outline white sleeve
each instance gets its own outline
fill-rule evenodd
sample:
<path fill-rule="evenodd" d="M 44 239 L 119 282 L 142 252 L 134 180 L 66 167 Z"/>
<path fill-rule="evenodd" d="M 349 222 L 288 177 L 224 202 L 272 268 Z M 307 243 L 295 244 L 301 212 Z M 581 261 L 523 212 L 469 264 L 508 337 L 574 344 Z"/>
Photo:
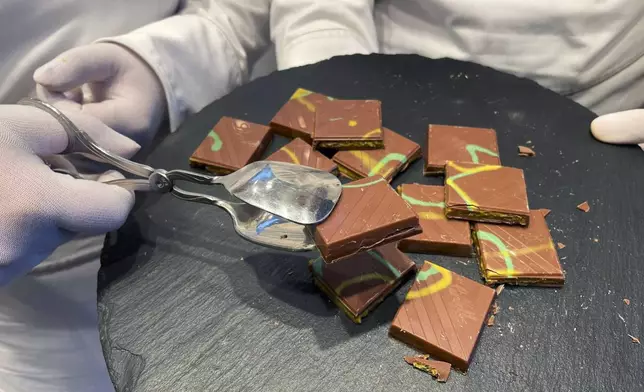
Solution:
<path fill-rule="evenodd" d="M 278 69 L 283 69 L 317 62 L 337 55 L 378 53 L 378 44 L 373 14 L 374 0 L 272 0 L 270 20 L 272 40 L 275 44 Z"/>
<path fill-rule="evenodd" d="M 132 50 L 148 63 L 158 76 L 164 88 L 167 100 L 171 131 L 175 130 L 188 115 L 195 113 L 214 100 L 226 94 L 247 80 L 248 76 L 248 60 L 266 47 L 269 42 L 268 29 L 270 0 L 202 0 L 190 2 L 176 15 L 143 27 L 125 35 L 103 39 L 102 41 L 118 43 Z"/>

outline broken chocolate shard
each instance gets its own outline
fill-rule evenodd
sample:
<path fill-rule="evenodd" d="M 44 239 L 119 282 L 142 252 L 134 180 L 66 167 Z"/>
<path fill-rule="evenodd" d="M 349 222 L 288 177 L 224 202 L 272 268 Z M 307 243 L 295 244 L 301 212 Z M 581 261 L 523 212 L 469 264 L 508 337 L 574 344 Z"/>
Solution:
<path fill-rule="evenodd" d="M 519 156 L 526 157 L 532 157 L 536 155 L 535 151 L 528 147 L 524 146 L 518 146 L 519 154 Z"/>
<path fill-rule="evenodd" d="M 558 249 L 562 249 L 566 247 L 566 245 L 560 242 L 558 242 L 557 245 Z"/>
<path fill-rule="evenodd" d="M 493 314 L 491 314 L 488 319 L 487 322 L 487 326 L 490 327 L 494 326 L 495 324 L 495 315 Z"/>
<path fill-rule="evenodd" d="M 322 103 L 316 108 L 315 125 L 313 136 L 313 148 L 325 148 L 343 150 L 380 149 L 384 148 L 384 134 L 382 130 L 381 109 L 381 101 L 371 100 L 333 100 Z"/>
<path fill-rule="evenodd" d="M 441 361 L 430 360 L 428 355 L 420 355 L 418 356 L 405 356 L 404 360 L 415 368 L 425 372 L 436 378 L 438 382 L 446 382 L 449 377 L 451 369 L 451 364 L 447 362 Z"/>
<path fill-rule="evenodd" d="M 587 201 L 584 201 L 584 202 L 578 205 L 577 208 L 582 211 L 586 213 L 590 211 L 590 206 Z"/>

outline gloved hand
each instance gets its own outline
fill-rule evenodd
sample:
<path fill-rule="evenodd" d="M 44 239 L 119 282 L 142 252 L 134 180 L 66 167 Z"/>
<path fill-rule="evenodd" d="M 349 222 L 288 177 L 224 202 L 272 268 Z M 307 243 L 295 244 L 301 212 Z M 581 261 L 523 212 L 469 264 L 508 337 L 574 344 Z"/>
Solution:
<path fill-rule="evenodd" d="M 131 51 L 117 44 L 109 43 L 96 43 L 68 50 L 35 71 L 34 80 L 43 87 L 37 91 L 40 99 L 53 103 L 61 109 L 75 109 L 91 115 L 99 119 L 109 127 L 141 144 L 147 143 L 154 137 L 165 115 L 167 106 L 163 88 L 155 73 L 144 61 Z"/>
<path fill-rule="evenodd" d="M 607 143 L 622 144 L 639 144 L 644 143 L 644 109 L 635 109 L 626 111 L 618 112 L 600 116 L 591 123 L 591 130 L 593 135 L 599 140 Z"/>
<path fill-rule="evenodd" d="M 77 233 L 99 234 L 113 230 L 123 224 L 134 202 L 134 194 L 122 188 L 93 181 L 75 179 L 70 176 L 53 172 L 39 157 L 62 153 L 67 148 L 68 137 L 61 125 L 49 114 L 37 108 L 19 105 L 0 105 L 0 285 L 26 273 L 52 253 L 57 247 Z M 84 130 L 102 146 L 116 154 L 128 157 L 139 151 L 139 145 L 126 137 L 116 133 L 98 120 L 80 112 L 63 110 L 70 120 Z M 118 172 L 108 172 L 99 178 L 103 181 L 122 178 Z"/>

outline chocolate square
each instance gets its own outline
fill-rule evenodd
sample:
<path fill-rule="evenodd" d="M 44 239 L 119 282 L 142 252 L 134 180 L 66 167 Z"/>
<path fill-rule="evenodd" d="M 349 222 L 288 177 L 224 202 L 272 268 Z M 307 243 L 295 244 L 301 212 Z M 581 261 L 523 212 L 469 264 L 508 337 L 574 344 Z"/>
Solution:
<path fill-rule="evenodd" d="M 344 185 L 342 194 L 335 208 L 327 219 L 316 227 L 314 233 L 315 242 L 323 258 L 330 263 L 357 253 L 387 244 L 420 233 L 419 219 L 408 204 L 394 191 L 382 177 L 374 176 L 349 183 Z"/>
<path fill-rule="evenodd" d="M 360 150 L 340 151 L 333 156 L 333 159 L 339 166 L 340 173 L 353 180 L 376 175 L 380 175 L 390 183 L 394 176 L 406 169 L 410 163 L 419 158 L 421 154 L 421 150 L 418 144 L 391 130 L 383 127 L 384 137 L 384 149 L 372 150 Z"/>
<path fill-rule="evenodd" d="M 500 165 L 496 133 L 494 129 L 441 125 L 429 125 L 427 139 L 424 174 L 429 175 L 442 174 L 445 170 L 446 161 L 453 161 L 459 163 L 471 163 L 495 165 Z"/>
<path fill-rule="evenodd" d="M 338 166 L 334 162 L 323 155 L 319 152 L 314 150 L 311 146 L 301 139 L 297 138 L 292 141 L 265 159 L 268 161 L 274 161 L 290 163 L 307 166 L 336 174 L 338 170 Z"/>
<path fill-rule="evenodd" d="M 390 329 L 390 334 L 397 339 L 437 359 L 451 363 L 455 367 L 463 371 L 467 370 L 480 333 L 495 295 L 495 290 L 466 278 L 430 262 L 425 262 L 419 272 L 404 302 L 397 312 Z"/>
<path fill-rule="evenodd" d="M 358 323 L 391 293 L 397 287 L 401 284 L 407 274 L 416 268 L 415 264 L 405 254 L 398 250 L 394 242 L 369 251 L 359 253 L 336 263 L 328 264 L 321 257 L 310 261 L 309 266 L 315 283 L 339 308 L 343 310 L 352 321 Z"/>
<path fill-rule="evenodd" d="M 473 221 L 509 224 L 528 225 L 530 216 L 526 187 L 523 170 L 509 167 L 489 165 L 463 164 L 448 161 L 446 165 L 445 184 L 446 195 L 445 199 L 446 207 L 446 214 L 447 218 L 463 219 Z"/>
<path fill-rule="evenodd" d="M 556 287 L 564 284 L 565 277 L 544 216 L 541 210 L 532 210 L 530 214 L 530 226 L 524 227 L 499 225 L 478 223 L 474 225 L 473 235 L 479 256 L 479 264 L 482 276 L 487 284 L 504 283 L 524 285 L 552 286 Z"/>
<path fill-rule="evenodd" d="M 313 148 L 326 148 L 340 150 L 375 149 L 384 148 L 384 139 L 381 122 L 381 102 L 374 100 L 332 100 L 320 104 L 316 107 L 315 118 L 315 126 L 313 134 Z"/>
<path fill-rule="evenodd" d="M 298 88 L 272 119 L 270 125 L 274 133 L 291 138 L 299 137 L 308 143 L 312 143 L 312 135 L 315 124 L 315 110 L 316 106 L 323 102 L 334 99 L 333 98 L 301 88 Z"/>
<path fill-rule="evenodd" d="M 459 220 L 447 219 L 445 215 L 445 205 L 444 201 L 445 191 L 443 186 L 437 186 L 414 184 L 404 184 L 397 188 L 399 193 L 419 216 L 422 233 L 405 239 L 401 240 L 399 246 L 404 252 L 421 253 L 432 253 L 467 257 L 472 254 L 472 246 L 469 222 Z"/>
<path fill-rule="evenodd" d="M 195 151 L 190 158 L 190 166 L 204 168 L 216 174 L 229 174 L 259 159 L 270 143 L 272 136 L 267 126 L 229 117 L 222 117 Z"/>

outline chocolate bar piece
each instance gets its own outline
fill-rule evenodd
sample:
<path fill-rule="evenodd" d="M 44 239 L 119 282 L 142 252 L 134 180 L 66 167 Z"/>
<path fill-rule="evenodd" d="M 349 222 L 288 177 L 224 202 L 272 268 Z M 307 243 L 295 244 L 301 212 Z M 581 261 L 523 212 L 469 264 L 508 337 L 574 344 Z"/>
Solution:
<path fill-rule="evenodd" d="M 472 254 L 472 247 L 469 222 L 445 218 L 445 205 L 444 201 L 445 193 L 443 186 L 437 186 L 414 184 L 403 184 L 397 189 L 402 198 L 409 204 L 419 217 L 423 233 L 401 240 L 399 246 L 404 252 L 419 253 L 435 253 L 467 257 Z"/>
<path fill-rule="evenodd" d="M 523 170 L 509 167 L 491 165 L 461 164 L 449 161 L 446 165 L 445 184 L 446 194 L 445 198 L 446 208 L 446 214 L 447 218 L 463 219 L 473 221 L 519 225 L 525 226 L 529 224 L 530 214 Z"/>
<path fill-rule="evenodd" d="M 451 369 L 451 364 L 447 362 L 440 361 L 430 360 L 428 355 L 420 355 L 416 356 L 405 356 L 404 360 L 415 368 L 430 374 L 432 377 L 436 378 L 438 382 L 445 382 L 448 380 Z"/>
<path fill-rule="evenodd" d="M 427 153 L 425 157 L 425 162 L 424 175 L 431 175 L 442 174 L 445 170 L 445 165 L 447 161 L 453 161 L 459 163 L 471 163 L 495 165 L 500 165 L 496 133 L 493 129 L 440 125 L 429 125 L 427 136 Z"/>
<path fill-rule="evenodd" d="M 391 243 L 372 250 L 366 251 L 332 264 L 326 263 L 321 257 L 310 261 L 309 265 L 315 284 L 341 309 L 345 312 L 350 319 L 356 323 L 361 323 L 362 319 L 378 305 L 389 294 L 403 282 L 405 276 L 416 268 L 415 264 L 403 253 L 397 249 L 396 243 Z"/>
<path fill-rule="evenodd" d="M 316 108 L 319 104 L 333 99 L 333 98 L 301 88 L 298 88 L 272 119 L 270 125 L 274 133 L 291 138 L 299 137 L 308 143 L 312 143 L 312 135 L 315 124 L 315 114 Z"/>
<path fill-rule="evenodd" d="M 437 359 L 451 363 L 455 367 L 463 371 L 467 370 L 480 333 L 495 295 L 495 291 L 486 286 L 468 279 L 430 262 L 425 262 L 419 272 L 404 302 L 399 309 L 391 325 L 390 334 L 395 338 Z"/>
<path fill-rule="evenodd" d="M 326 148 L 340 150 L 373 149 L 379 149 L 384 148 L 384 138 L 381 126 L 381 102 L 374 100 L 333 100 L 322 103 L 316 107 L 315 124 L 313 135 L 313 148 Z"/>
<path fill-rule="evenodd" d="M 222 117 L 195 151 L 190 158 L 190 163 L 192 167 L 204 168 L 216 174 L 229 174 L 259 159 L 270 143 L 272 136 L 267 126 L 229 117 Z"/>
<path fill-rule="evenodd" d="M 421 232 L 418 217 L 411 208 L 389 185 L 381 176 L 374 176 L 349 183 L 344 185 L 342 194 L 335 208 L 328 218 L 315 228 L 314 236 L 315 242 L 323 258 L 330 263 L 342 258 L 414 235 Z"/>
<path fill-rule="evenodd" d="M 301 139 L 297 138 L 292 141 L 265 159 L 268 161 L 274 161 L 290 163 L 307 166 L 336 174 L 338 170 L 338 166 L 334 162 L 315 150 L 308 144 Z"/>
<path fill-rule="evenodd" d="M 391 130 L 383 127 L 384 137 L 384 149 L 372 150 L 360 150 L 340 151 L 333 156 L 333 159 L 339 166 L 340 173 L 353 180 L 376 175 L 380 175 L 390 183 L 394 176 L 406 169 L 409 164 L 421 156 L 421 149 L 418 144 Z"/>
<path fill-rule="evenodd" d="M 541 210 L 533 210 L 530 214 L 530 223 L 529 227 L 510 226 L 479 223 L 475 224 L 472 233 L 479 256 L 480 271 L 487 284 L 505 283 L 523 285 L 560 286 L 564 284 L 565 277 L 545 219 Z"/>

